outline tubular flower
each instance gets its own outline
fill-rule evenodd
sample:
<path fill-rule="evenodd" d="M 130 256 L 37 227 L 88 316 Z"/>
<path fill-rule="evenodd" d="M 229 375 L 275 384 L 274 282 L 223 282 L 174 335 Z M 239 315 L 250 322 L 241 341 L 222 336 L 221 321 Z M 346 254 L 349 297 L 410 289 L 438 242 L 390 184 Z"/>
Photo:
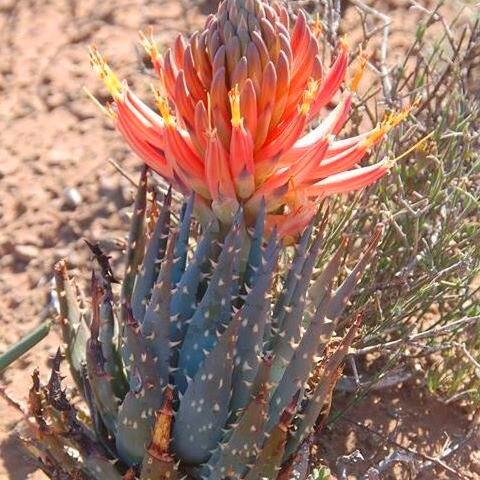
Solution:
<path fill-rule="evenodd" d="M 140 40 L 150 57 L 160 81 L 154 91 L 158 113 L 154 112 L 134 94 L 125 82 L 121 82 L 95 49 L 91 49 L 91 62 L 113 97 L 108 113 L 129 145 L 147 165 L 184 194 L 194 191 L 203 211 L 209 210 L 223 223 L 230 223 L 236 210 L 242 204 L 248 220 L 254 221 L 264 200 L 268 225 L 275 226 L 282 235 L 291 236 L 301 231 L 312 218 L 319 200 L 329 195 L 357 190 L 369 185 L 388 172 L 392 162 L 382 162 L 361 168 L 357 165 L 390 130 L 408 114 L 408 110 L 389 117 L 374 129 L 354 138 L 336 139 L 349 117 L 353 94 L 359 83 L 368 58 L 361 53 L 358 67 L 347 86 L 345 82 L 349 52 L 347 41 L 341 41 L 332 66 L 325 70 L 320 59 L 317 37 L 322 33 L 318 17 L 310 26 L 301 10 L 292 26 L 285 7 L 259 0 L 223 0 L 216 14 L 208 16 L 204 29 L 196 32 L 188 40 L 179 35 L 172 47 L 161 56 L 152 38 L 142 34 Z M 310 124 L 334 98 L 340 97 L 337 106 L 326 115 L 315 128 L 308 130 Z"/>

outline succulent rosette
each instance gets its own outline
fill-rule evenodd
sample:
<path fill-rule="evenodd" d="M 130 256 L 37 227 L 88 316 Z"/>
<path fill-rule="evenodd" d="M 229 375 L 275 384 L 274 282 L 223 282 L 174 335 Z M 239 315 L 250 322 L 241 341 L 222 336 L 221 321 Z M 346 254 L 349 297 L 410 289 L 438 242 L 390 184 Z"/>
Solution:
<path fill-rule="evenodd" d="M 195 192 L 197 199 L 196 209 L 200 216 L 217 217 L 222 223 L 229 224 L 241 204 L 251 224 L 257 216 L 263 199 L 266 205 L 268 227 L 276 226 L 281 236 L 294 236 L 307 225 L 317 210 L 319 200 L 330 195 L 350 192 L 368 186 L 388 172 L 392 162 L 386 161 L 358 168 L 358 164 L 392 127 L 406 115 L 406 111 L 390 117 L 372 130 L 355 137 L 338 139 L 339 135 L 349 117 L 354 93 L 366 64 L 366 58 L 362 57 L 349 85 L 345 85 L 350 50 L 345 40 L 340 40 L 331 68 L 325 68 L 320 58 L 318 39 L 321 31 L 319 19 L 311 25 L 301 10 L 293 23 L 285 7 L 256 0 L 223 0 L 216 14 L 208 16 L 203 30 L 195 32 L 188 40 L 179 34 L 171 48 L 161 55 L 152 37 L 142 36 L 142 43 L 150 56 L 159 80 L 153 89 L 159 113 L 152 110 L 135 95 L 126 83 L 119 80 L 96 49 L 91 50 L 91 62 L 110 91 L 114 101 L 107 111 L 126 141 L 144 162 L 176 189 L 186 194 Z M 337 106 L 328 110 L 333 100 Z"/>

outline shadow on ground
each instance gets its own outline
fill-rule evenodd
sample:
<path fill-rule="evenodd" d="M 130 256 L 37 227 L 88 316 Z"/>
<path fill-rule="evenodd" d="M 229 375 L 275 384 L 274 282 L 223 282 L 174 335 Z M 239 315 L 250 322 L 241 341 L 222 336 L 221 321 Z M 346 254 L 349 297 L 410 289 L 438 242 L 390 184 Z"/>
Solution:
<path fill-rule="evenodd" d="M 32 459 L 27 456 L 18 441 L 17 437 L 13 431 L 14 426 L 12 424 L 12 432 L 0 445 L 0 454 L 3 458 L 4 467 L 8 474 L 4 478 L 3 474 L 0 478 L 7 480 L 26 480 L 29 476 L 37 470 L 37 467 Z"/>

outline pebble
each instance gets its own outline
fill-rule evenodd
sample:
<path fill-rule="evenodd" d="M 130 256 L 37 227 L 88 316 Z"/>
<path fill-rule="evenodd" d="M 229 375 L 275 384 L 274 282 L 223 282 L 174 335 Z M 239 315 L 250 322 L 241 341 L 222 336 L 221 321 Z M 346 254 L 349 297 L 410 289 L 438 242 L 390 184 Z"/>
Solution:
<path fill-rule="evenodd" d="M 72 158 L 72 157 L 69 151 L 65 149 L 59 148 L 54 148 L 49 151 L 48 158 L 50 165 L 63 165 L 68 162 L 71 162 Z"/>
<path fill-rule="evenodd" d="M 10 254 L 8 254 L 0 257 L 0 268 L 4 268 L 11 267 L 15 262 L 14 256 Z"/>
<path fill-rule="evenodd" d="M 64 206 L 70 209 L 74 209 L 80 205 L 82 203 L 83 199 L 80 193 L 76 188 L 72 187 L 66 187 L 63 192 L 64 196 Z"/>
<path fill-rule="evenodd" d="M 14 249 L 14 255 L 16 259 L 24 262 L 28 263 L 39 256 L 39 249 L 32 245 L 16 245 Z"/>

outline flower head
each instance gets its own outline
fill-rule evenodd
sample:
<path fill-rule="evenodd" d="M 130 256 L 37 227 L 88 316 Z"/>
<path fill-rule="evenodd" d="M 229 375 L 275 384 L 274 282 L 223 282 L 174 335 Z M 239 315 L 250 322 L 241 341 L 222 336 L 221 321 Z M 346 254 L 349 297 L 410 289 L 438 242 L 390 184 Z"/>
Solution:
<path fill-rule="evenodd" d="M 212 213 L 222 222 L 230 223 L 238 206 L 243 205 L 247 219 L 254 220 L 264 199 L 268 224 L 285 236 L 295 235 L 312 219 L 320 199 L 336 193 L 344 193 L 365 187 L 384 175 L 392 165 L 388 161 L 356 169 L 358 163 L 408 112 L 389 117 L 374 129 L 359 136 L 340 140 L 336 138 L 349 117 L 353 92 L 357 87 L 367 62 L 367 55 L 361 54 L 358 67 L 348 86 L 344 88 L 349 52 L 347 41 L 341 40 L 332 66 L 325 70 L 320 59 L 317 38 L 322 31 L 319 17 L 310 26 L 301 10 L 292 26 L 285 7 L 259 0 L 223 0 L 216 14 L 208 17 L 204 29 L 196 32 L 187 40 L 180 35 L 162 57 L 153 40 L 142 33 L 141 42 L 150 56 L 159 79 L 158 86 L 153 87 L 158 113 L 146 106 L 125 83 L 121 83 L 96 50 L 91 51 L 92 64 L 113 96 L 114 123 L 129 145 L 151 168 L 184 194 L 194 191 L 203 210 Z M 337 95 L 339 104 L 324 116 L 318 126 L 308 131 L 308 127 Z"/>

